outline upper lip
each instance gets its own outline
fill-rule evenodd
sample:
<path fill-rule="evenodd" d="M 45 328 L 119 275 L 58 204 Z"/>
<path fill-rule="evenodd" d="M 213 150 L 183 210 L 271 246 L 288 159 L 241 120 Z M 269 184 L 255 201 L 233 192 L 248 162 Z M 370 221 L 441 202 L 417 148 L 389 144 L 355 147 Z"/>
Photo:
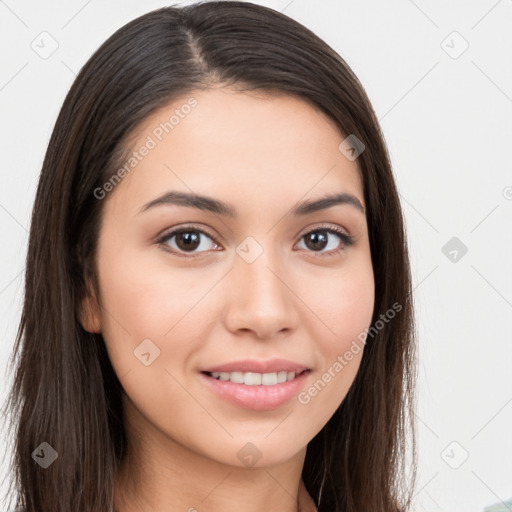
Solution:
<path fill-rule="evenodd" d="M 206 368 L 201 371 L 210 373 L 217 372 L 239 372 L 268 373 L 276 373 L 282 371 L 293 372 L 297 374 L 309 369 L 309 367 L 305 365 L 288 360 L 282 359 L 274 359 L 265 361 L 257 360 L 240 360 L 227 363 Z"/>

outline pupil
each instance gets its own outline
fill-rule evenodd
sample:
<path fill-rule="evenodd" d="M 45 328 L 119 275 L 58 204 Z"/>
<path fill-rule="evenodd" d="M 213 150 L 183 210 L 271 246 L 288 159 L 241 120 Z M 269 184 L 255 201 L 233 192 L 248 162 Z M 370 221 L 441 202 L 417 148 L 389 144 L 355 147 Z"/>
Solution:
<path fill-rule="evenodd" d="M 193 232 L 185 232 L 177 235 L 177 240 L 176 242 L 179 248 L 185 250 L 192 250 L 198 247 L 200 242 L 198 234 Z"/>
<path fill-rule="evenodd" d="M 315 233 L 310 233 L 308 236 L 309 240 L 313 243 L 308 245 L 311 249 L 315 249 L 319 250 L 324 249 L 327 243 L 327 238 L 325 234 L 325 232 L 313 232 Z"/>

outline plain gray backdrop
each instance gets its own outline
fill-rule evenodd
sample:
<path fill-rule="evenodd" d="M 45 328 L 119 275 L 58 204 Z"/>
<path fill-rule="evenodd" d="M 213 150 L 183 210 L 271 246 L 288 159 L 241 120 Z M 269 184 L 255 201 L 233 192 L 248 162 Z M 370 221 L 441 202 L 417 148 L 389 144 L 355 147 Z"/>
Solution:
<path fill-rule="evenodd" d="M 512 179 L 510 150 L 512 139 L 512 0 L 457 2 L 406 0 L 351 2 L 347 1 L 277 0 L 258 3 L 286 13 L 318 34 L 344 58 L 362 82 L 378 115 L 390 152 L 406 218 L 414 280 L 419 346 L 418 423 L 419 471 L 414 510 L 428 512 L 479 512 L 489 505 L 505 501 L 512 496 L 512 390 L 511 379 L 512 335 Z M 26 1 L 0 0 L 0 42 L 3 54 L 0 72 L 0 156 L 1 160 L 0 217 L 2 260 L 0 275 L 0 360 L 2 401 L 11 382 L 8 364 L 21 312 L 24 266 L 31 210 L 44 154 L 61 104 L 76 75 L 88 58 L 114 31 L 137 16 L 170 3 L 161 1 L 110 0 Z M 8 452 L 1 464 L 0 478 L 6 478 Z M 6 493 L 7 479 L 0 488 L 0 500 Z M 5 434 L 0 433 L 0 446 L 7 445 Z"/>

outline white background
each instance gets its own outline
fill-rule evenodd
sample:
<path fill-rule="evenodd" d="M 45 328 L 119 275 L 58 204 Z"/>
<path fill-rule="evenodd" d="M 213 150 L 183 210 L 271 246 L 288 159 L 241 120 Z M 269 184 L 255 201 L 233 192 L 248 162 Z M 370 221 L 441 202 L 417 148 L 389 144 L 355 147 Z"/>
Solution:
<path fill-rule="evenodd" d="M 511 383 L 512 285 L 512 181 L 510 148 L 512 144 L 512 4 L 511 0 L 458 2 L 397 0 L 380 2 L 277 0 L 259 3 L 284 12 L 316 32 L 343 57 L 362 81 L 379 117 L 392 158 L 406 218 L 414 278 L 419 344 L 419 397 L 418 408 L 419 474 L 414 510 L 433 512 L 481 512 L 485 507 L 512 497 L 512 387 Z M 3 400 L 9 380 L 8 363 L 21 311 L 24 263 L 31 209 L 44 154 L 57 114 L 75 75 L 93 52 L 118 28 L 141 14 L 169 3 L 158 1 L 20 1 L 0 1 L 0 42 L 3 54 L 0 72 L 0 156 L 1 162 L 0 217 L 2 260 L 0 271 L 0 364 Z M 30 45 L 45 30 L 59 43 L 57 51 L 43 60 Z M 441 250 L 455 236 L 469 249 L 453 263 Z M 0 502 L 6 491 L 6 481 L 0 489 Z M 0 476 L 5 478 L 6 458 Z"/>

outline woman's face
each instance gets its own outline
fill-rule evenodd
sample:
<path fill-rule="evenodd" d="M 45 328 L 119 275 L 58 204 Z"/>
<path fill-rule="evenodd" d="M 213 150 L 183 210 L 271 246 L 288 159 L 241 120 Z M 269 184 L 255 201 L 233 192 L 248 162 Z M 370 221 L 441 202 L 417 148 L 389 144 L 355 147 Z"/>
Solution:
<path fill-rule="evenodd" d="M 242 94 L 227 88 L 193 93 L 150 116 L 135 134 L 132 158 L 118 175 L 122 180 L 115 186 L 110 183 L 94 193 L 105 200 L 97 254 L 101 307 L 82 317 L 85 328 L 102 332 L 115 371 L 126 393 L 126 418 L 146 442 L 164 453 L 179 446 L 211 460 L 238 467 L 275 465 L 301 453 L 339 407 L 354 379 L 362 356 L 361 333 L 370 325 L 374 304 L 374 284 L 362 186 L 356 160 L 348 159 L 338 148 L 344 138 L 330 119 L 298 98 Z M 339 201 L 316 203 L 323 198 L 339 196 Z"/>

